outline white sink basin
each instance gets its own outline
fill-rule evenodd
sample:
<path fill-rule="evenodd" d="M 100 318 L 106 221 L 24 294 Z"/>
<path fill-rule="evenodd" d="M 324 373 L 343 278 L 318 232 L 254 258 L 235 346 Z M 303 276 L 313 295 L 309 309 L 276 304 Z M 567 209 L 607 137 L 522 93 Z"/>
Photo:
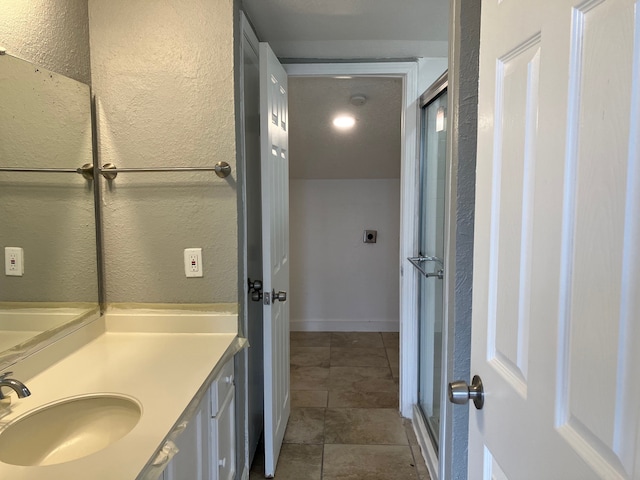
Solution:
<path fill-rule="evenodd" d="M 69 398 L 39 408 L 29 412 L 10 423 L 0 432 L 0 461 L 13 465 L 30 466 L 52 465 L 71 461 L 91 454 L 103 449 L 124 436 L 134 428 L 141 416 L 141 408 L 138 402 L 128 397 L 111 394 L 95 394 Z"/>

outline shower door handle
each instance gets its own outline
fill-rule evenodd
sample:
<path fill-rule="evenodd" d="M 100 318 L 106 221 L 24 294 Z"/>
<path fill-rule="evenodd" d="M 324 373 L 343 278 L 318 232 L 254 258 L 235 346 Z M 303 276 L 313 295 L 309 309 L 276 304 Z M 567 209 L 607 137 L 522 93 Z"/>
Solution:
<path fill-rule="evenodd" d="M 434 272 L 429 272 L 425 274 L 426 279 L 427 278 L 436 277 L 439 279 L 443 279 L 444 275 L 444 270 L 442 269 L 440 269 Z"/>

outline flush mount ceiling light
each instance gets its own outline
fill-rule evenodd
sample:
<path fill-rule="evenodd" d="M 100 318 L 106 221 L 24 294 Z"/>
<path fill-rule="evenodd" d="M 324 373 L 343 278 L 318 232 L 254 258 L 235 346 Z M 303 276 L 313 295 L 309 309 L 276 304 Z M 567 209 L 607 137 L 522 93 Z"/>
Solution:
<path fill-rule="evenodd" d="M 333 125 L 337 128 L 342 129 L 348 129 L 352 128 L 355 124 L 355 118 L 351 116 L 344 115 L 340 115 L 342 116 L 335 117 L 333 121 Z"/>

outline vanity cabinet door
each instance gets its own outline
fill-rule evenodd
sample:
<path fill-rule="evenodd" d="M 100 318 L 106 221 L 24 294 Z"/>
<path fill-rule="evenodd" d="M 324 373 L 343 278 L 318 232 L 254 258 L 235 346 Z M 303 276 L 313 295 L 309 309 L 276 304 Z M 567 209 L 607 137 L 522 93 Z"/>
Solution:
<path fill-rule="evenodd" d="M 236 476 L 236 460 L 235 449 L 236 445 L 235 428 L 235 394 L 233 360 L 231 360 L 223 368 L 218 378 L 214 383 L 211 390 L 212 400 L 211 436 L 212 458 L 212 479 L 219 480 L 233 480 Z"/>
<path fill-rule="evenodd" d="M 163 480 L 193 480 L 200 479 L 205 480 L 213 478 L 211 470 L 211 448 L 210 425 L 211 409 L 210 392 L 207 392 L 196 413 L 180 436 L 174 442 L 179 450 L 167 466 L 164 472 Z"/>
<path fill-rule="evenodd" d="M 229 392 L 216 417 L 211 419 L 212 425 L 212 443 L 214 458 L 211 469 L 215 471 L 217 465 L 217 480 L 234 480 L 236 475 L 235 440 L 235 388 L 232 387 Z"/>
<path fill-rule="evenodd" d="M 232 480 L 236 478 L 235 395 L 233 363 L 233 358 L 222 369 L 219 375 L 214 380 L 193 417 L 182 434 L 176 439 L 175 444 L 179 450 L 165 469 L 162 480 Z"/>

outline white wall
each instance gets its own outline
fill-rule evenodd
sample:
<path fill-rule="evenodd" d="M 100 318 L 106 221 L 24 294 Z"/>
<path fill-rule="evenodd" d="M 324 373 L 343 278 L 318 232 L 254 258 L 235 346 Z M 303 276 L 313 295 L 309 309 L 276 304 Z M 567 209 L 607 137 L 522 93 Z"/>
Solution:
<path fill-rule="evenodd" d="M 428 58 L 418 58 L 418 93 L 422 94 L 435 80 L 441 76 L 448 67 L 448 58 L 446 57 L 438 58 L 440 57 L 432 57 Z"/>
<path fill-rule="evenodd" d="M 232 176 L 222 180 L 213 173 L 122 173 L 108 186 L 102 181 L 105 269 L 107 302 L 182 303 L 237 302 L 238 250 L 237 223 L 234 70 L 234 2 L 230 0 L 143 1 L 139 0 L 89 0 L 92 79 L 98 107 L 98 144 L 101 165 L 110 161 L 120 167 L 212 166 L 218 161 L 227 161 L 232 167 Z M 204 278 L 185 278 L 183 263 L 183 249 L 200 246 L 203 250 Z"/>
<path fill-rule="evenodd" d="M 291 179 L 290 191 L 291 330 L 353 331 L 358 330 L 381 331 L 398 331 L 399 294 L 398 277 L 400 190 L 400 179 L 377 179 L 319 180 Z M 363 232 L 366 228 L 378 231 L 377 244 L 363 244 Z"/>

